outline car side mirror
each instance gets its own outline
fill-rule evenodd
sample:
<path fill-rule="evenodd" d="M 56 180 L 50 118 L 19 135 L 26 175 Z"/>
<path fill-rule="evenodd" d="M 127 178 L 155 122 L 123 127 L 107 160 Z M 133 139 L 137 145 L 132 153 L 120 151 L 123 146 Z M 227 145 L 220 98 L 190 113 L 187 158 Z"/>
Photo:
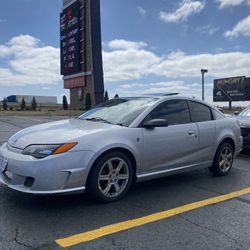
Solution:
<path fill-rule="evenodd" d="M 240 112 L 239 111 L 235 111 L 234 114 L 235 116 L 239 115 Z"/>
<path fill-rule="evenodd" d="M 152 128 L 150 129 L 157 127 L 167 127 L 168 125 L 168 124 L 167 120 L 163 119 L 154 119 L 147 121 L 144 123 L 143 122 L 143 127 L 146 128 L 150 128 L 148 129 Z"/>

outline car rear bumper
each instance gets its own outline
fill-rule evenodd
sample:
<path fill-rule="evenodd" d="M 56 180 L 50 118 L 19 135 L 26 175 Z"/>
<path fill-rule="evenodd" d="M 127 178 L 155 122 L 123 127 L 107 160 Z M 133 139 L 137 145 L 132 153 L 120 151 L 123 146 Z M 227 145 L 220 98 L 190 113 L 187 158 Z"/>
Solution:
<path fill-rule="evenodd" d="M 91 164 L 91 160 L 93 157 L 94 153 L 90 151 L 86 151 L 68 152 L 63 154 L 47 157 L 43 159 L 36 159 L 31 156 L 21 154 L 17 149 L 15 153 L 7 147 L 5 143 L 0 149 L 0 156 L 8 161 L 6 169 L 0 173 L 0 182 L 15 190 L 27 193 L 38 194 L 53 194 L 84 191 L 87 178 Z"/>

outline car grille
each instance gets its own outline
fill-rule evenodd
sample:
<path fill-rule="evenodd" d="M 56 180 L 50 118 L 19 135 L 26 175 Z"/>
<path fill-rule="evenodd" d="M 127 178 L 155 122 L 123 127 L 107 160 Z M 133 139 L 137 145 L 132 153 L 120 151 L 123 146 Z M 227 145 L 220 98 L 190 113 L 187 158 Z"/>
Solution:
<path fill-rule="evenodd" d="M 247 137 L 250 132 L 250 128 L 241 128 L 241 134 L 243 137 Z"/>

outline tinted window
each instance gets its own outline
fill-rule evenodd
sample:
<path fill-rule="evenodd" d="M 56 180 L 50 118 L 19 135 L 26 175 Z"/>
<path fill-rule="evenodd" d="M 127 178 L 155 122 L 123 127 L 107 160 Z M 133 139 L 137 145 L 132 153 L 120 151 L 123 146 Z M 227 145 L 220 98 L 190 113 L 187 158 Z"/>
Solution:
<path fill-rule="evenodd" d="M 167 120 L 168 124 L 171 125 L 189 123 L 191 122 L 189 110 L 187 102 L 183 100 L 170 100 L 172 101 L 168 101 L 161 104 L 157 107 L 150 113 L 146 119 L 146 120 L 157 119 L 163 119 Z"/>
<path fill-rule="evenodd" d="M 191 115 L 193 123 L 194 122 L 200 122 L 213 120 L 211 109 L 207 106 L 200 103 L 190 101 Z"/>

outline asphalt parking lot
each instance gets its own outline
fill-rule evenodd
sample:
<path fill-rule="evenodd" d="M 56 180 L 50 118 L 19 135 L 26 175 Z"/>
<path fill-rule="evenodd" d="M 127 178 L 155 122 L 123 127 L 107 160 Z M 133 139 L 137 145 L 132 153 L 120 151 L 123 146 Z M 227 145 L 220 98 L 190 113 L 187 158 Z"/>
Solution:
<path fill-rule="evenodd" d="M 7 188 L 0 184 L 0 250 L 11 249 L 62 249 L 56 240 L 65 238 L 80 233 L 84 233 L 120 222 L 124 222 L 174 208 L 245 189 L 250 187 L 250 155 L 242 154 L 236 158 L 232 172 L 226 177 L 213 177 L 207 170 L 195 171 L 135 185 L 124 199 L 115 203 L 107 204 L 94 203 L 86 194 L 80 194 L 68 196 L 36 196 L 18 193 Z M 202 207 L 185 212 L 139 226 L 135 224 L 132 228 L 119 232 L 109 233 L 105 236 L 72 245 L 66 249 L 115 249 L 144 250 L 174 249 L 250 249 L 250 192 L 247 194 L 210 205 L 206 204 Z M 55 120 L 63 119 L 66 117 L 0 117 L 0 144 L 4 143 L 14 133 L 25 127 Z"/>

